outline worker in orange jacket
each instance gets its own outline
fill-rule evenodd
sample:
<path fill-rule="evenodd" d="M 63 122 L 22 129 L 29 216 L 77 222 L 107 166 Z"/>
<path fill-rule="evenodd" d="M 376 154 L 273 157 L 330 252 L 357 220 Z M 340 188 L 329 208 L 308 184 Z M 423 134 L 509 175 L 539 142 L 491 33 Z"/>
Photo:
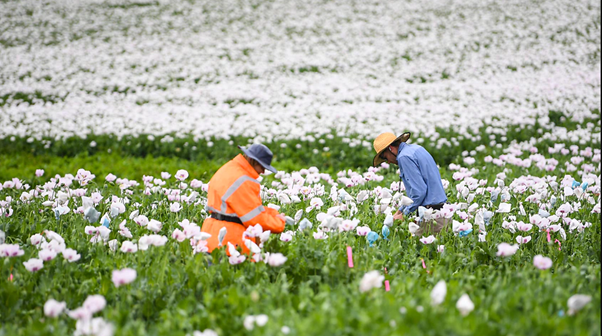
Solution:
<path fill-rule="evenodd" d="M 260 195 L 260 184 L 256 179 L 267 170 L 277 173 L 276 169 L 271 166 L 273 155 L 269 148 L 262 144 L 253 144 L 248 149 L 238 146 L 243 152 L 225 164 L 214 174 L 209 183 L 207 209 L 210 214 L 203 223 L 202 232 L 210 233 L 211 237 L 207 241 L 207 247 L 210 253 L 216 248 L 221 246 L 218 238 L 220 230 L 224 227 L 228 230 L 221 245 L 226 247 L 229 242 L 242 248 L 243 252 L 248 254 L 249 250 L 243 242 L 243 234 L 248 226 L 260 224 L 264 231 L 269 230 L 273 233 L 280 233 L 284 230 L 286 218 L 275 209 L 263 207 Z"/>

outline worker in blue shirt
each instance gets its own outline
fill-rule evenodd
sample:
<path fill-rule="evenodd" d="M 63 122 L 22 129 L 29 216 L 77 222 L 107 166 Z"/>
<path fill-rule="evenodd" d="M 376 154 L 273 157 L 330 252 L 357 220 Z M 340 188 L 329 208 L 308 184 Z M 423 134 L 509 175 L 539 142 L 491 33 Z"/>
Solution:
<path fill-rule="evenodd" d="M 407 132 L 397 137 L 392 133 L 381 133 L 374 141 L 374 148 L 376 152 L 373 162 L 375 167 L 384 162 L 398 165 L 401 179 L 405 187 L 408 196 L 414 202 L 408 206 L 403 206 L 394 214 L 394 219 L 403 220 L 404 216 L 417 210 L 419 206 L 439 211 L 447 201 L 439 170 L 432 156 L 422 146 L 406 143 L 411 134 Z M 420 228 L 414 233 L 419 236 L 426 232 L 437 233 L 449 223 L 449 219 L 441 218 L 434 221 L 425 221 L 419 224 Z"/>

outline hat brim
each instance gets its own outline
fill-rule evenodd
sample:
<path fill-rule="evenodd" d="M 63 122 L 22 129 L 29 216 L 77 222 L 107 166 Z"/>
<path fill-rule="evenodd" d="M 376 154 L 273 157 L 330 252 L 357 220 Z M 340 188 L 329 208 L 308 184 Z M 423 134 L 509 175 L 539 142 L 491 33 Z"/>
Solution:
<path fill-rule="evenodd" d="M 410 132 L 405 132 L 392 141 L 382 150 L 376 154 L 373 160 L 373 166 L 376 167 L 380 165 L 382 163 L 386 161 L 379 157 L 388 147 L 391 144 L 399 140 L 401 140 L 401 142 L 405 142 L 410 138 L 411 134 Z"/>
<path fill-rule="evenodd" d="M 261 160 L 257 158 L 257 157 L 246 150 L 246 149 L 239 145 L 238 147 L 244 154 L 258 162 L 263 168 L 272 172 L 273 173 L 277 173 L 278 171 L 272 166 L 267 164 Z"/>

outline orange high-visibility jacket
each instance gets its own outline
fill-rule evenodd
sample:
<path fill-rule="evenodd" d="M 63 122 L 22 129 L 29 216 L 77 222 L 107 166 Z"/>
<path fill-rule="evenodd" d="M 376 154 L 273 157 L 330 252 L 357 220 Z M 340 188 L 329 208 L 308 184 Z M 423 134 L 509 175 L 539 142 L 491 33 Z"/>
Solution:
<path fill-rule="evenodd" d="M 220 168 L 211 179 L 209 183 L 207 209 L 210 212 L 239 217 L 243 224 L 222 221 L 209 217 L 204 220 L 201 231 L 212 235 L 207 241 L 207 246 L 210 252 L 219 245 L 218 237 L 221 227 L 227 227 L 227 233 L 223 242 L 224 247 L 229 242 L 242 248 L 244 253 L 250 253 L 244 243 L 242 236 L 248 226 L 260 224 L 264 231 L 269 230 L 273 233 L 279 233 L 284 230 L 285 222 L 277 217 L 278 213 L 275 209 L 263 207 L 260 195 L 260 184 L 256 179 L 260 176 L 243 156 L 240 154 Z"/>

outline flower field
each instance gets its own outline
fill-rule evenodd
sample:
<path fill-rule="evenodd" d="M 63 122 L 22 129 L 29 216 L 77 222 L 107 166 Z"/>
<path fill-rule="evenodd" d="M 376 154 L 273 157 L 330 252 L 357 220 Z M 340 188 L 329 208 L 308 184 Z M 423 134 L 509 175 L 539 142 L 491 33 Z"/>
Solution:
<path fill-rule="evenodd" d="M 34 0 L 0 2 L 0 226 L 0 335 L 470 335 L 600 335 L 601 325 L 600 3 L 591 1 L 435 1 L 425 2 L 331 1 L 180 1 L 100 0 L 39 2 Z M 285 232 L 273 235 L 258 226 L 248 228 L 250 255 L 241 254 L 230 246 L 207 253 L 203 224 L 209 179 L 219 167 L 240 152 L 235 146 L 263 142 L 273 150 L 278 173 L 260 176 L 263 204 L 289 216 Z M 392 215 L 407 199 L 396 166 L 371 167 L 373 138 L 381 131 L 413 132 L 410 142 L 426 147 L 438 163 L 449 203 L 437 212 L 423 208 L 401 221 L 392 221 Z M 452 218 L 452 225 L 436 236 L 415 237 L 416 221 L 439 217 Z"/>

